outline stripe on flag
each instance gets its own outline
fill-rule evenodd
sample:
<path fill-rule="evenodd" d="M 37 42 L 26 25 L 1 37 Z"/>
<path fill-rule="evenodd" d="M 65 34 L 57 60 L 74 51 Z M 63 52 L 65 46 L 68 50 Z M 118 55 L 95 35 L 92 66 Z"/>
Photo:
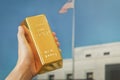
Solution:
<path fill-rule="evenodd" d="M 74 0 L 68 0 L 62 7 L 59 11 L 59 13 L 65 13 L 69 10 L 67 9 L 74 8 Z"/>

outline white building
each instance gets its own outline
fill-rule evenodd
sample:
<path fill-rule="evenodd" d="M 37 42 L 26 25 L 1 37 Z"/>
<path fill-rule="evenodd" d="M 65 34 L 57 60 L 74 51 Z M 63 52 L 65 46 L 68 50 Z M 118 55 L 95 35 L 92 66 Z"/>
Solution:
<path fill-rule="evenodd" d="M 84 80 L 120 80 L 120 75 L 119 77 L 120 73 L 120 42 L 114 42 L 116 43 L 103 44 L 91 46 L 83 47 L 79 47 L 75 48 L 75 79 Z M 47 74 L 38 75 L 36 78 L 35 76 L 35 80 L 58 80 L 56 79 L 63 80 L 70 80 L 70 79 L 72 75 L 72 59 L 67 59 L 63 60 L 64 64 L 63 62 L 63 67 L 64 68 L 60 69 L 46 73 Z M 92 78 L 94 79 L 91 79 Z"/>

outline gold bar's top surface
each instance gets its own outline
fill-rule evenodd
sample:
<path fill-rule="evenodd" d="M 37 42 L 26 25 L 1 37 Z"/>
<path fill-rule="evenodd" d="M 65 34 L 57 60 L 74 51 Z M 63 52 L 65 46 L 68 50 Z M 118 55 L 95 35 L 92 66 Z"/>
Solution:
<path fill-rule="evenodd" d="M 47 19 L 45 15 L 36 15 L 38 16 L 27 17 L 25 20 L 27 26 L 29 30 L 31 35 L 36 48 L 42 64 L 49 64 L 49 63 L 58 61 L 62 60 L 61 54 L 59 49 L 56 44 L 55 40 L 52 34 L 52 32 L 48 23 Z"/>

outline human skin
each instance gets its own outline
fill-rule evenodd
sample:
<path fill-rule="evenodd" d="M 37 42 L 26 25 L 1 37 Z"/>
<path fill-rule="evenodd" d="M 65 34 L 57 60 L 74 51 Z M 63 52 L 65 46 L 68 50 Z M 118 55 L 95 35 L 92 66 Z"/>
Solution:
<path fill-rule="evenodd" d="M 6 78 L 5 80 L 32 80 L 33 77 L 37 75 L 37 74 L 41 68 L 40 62 L 39 59 L 36 59 L 35 55 L 32 50 L 29 44 L 29 43 L 26 38 L 25 32 L 22 26 L 19 26 L 18 29 L 18 35 L 17 33 L 18 41 L 18 60 L 16 66 L 14 68 Z M 60 44 L 59 43 L 55 33 L 53 31 L 53 35 L 55 39 L 57 46 L 59 47 Z"/>

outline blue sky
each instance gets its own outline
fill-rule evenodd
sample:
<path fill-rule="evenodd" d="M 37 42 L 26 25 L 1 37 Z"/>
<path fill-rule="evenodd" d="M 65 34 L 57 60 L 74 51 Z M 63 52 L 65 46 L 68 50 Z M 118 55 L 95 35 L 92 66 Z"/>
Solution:
<path fill-rule="evenodd" d="M 61 46 L 63 58 L 71 58 L 71 41 L 72 35 L 71 37 L 72 31 L 72 9 L 69 10 L 68 13 L 64 14 L 59 14 L 58 12 L 59 10 L 67 0 L 19 0 L 1 0 L 0 3 L 0 51 L 1 52 L 0 59 L 0 80 L 2 79 L 3 80 L 5 77 L 11 70 L 15 65 L 17 60 L 17 29 L 20 23 L 25 17 L 34 15 L 43 14 L 43 13 L 46 14 L 47 17 L 50 25 L 53 31 L 57 32 L 57 36 L 61 44 Z M 75 47 L 79 47 L 93 45 L 101 44 L 106 43 L 116 42 L 120 41 L 120 21 L 120 9 L 119 11 L 120 5 L 120 1 L 118 0 L 76 0 L 76 6 L 75 4 L 76 14 L 76 21 L 75 26 L 76 24 L 75 37 Z"/>
<path fill-rule="evenodd" d="M 76 41 L 75 43 L 76 47 L 83 46 L 93 45 L 107 43 L 113 42 L 117 42 L 120 41 L 120 35 L 119 37 L 120 33 L 120 9 L 119 11 L 120 5 L 119 6 L 120 2 L 119 0 L 113 0 L 115 1 L 111 0 L 76 0 Z"/>

